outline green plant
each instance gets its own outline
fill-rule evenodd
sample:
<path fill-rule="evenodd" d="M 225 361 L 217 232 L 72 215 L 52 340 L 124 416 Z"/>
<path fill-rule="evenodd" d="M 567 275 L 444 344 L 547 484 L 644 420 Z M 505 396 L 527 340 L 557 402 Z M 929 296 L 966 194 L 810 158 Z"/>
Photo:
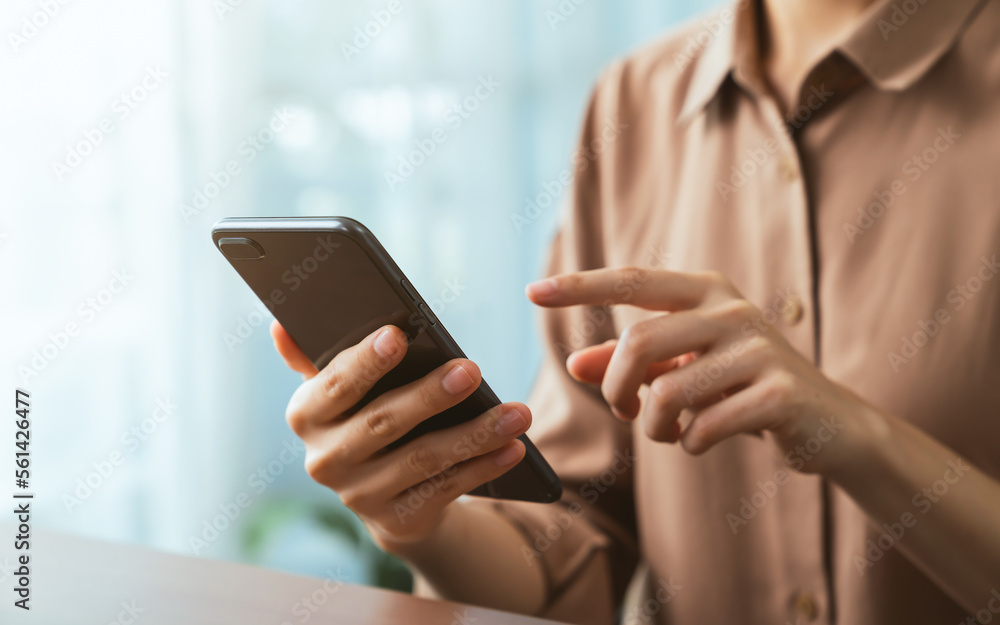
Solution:
<path fill-rule="evenodd" d="M 241 549 L 251 559 L 259 559 L 267 546 L 276 534 L 289 524 L 309 518 L 331 533 L 338 536 L 357 550 L 358 556 L 371 564 L 374 585 L 383 588 L 409 592 L 412 588 L 412 576 L 408 569 L 399 559 L 384 552 L 375 545 L 355 515 L 348 509 L 340 505 L 317 504 L 302 500 L 286 498 L 262 500 L 247 519 L 241 537 Z"/>

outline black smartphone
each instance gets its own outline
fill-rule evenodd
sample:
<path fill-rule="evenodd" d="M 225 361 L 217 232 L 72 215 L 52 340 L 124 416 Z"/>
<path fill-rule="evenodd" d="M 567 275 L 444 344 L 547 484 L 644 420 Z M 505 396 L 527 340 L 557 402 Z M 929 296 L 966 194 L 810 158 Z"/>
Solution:
<path fill-rule="evenodd" d="M 346 217 L 294 217 L 290 218 L 225 218 L 216 223 L 211 234 L 218 249 L 317 367 L 321 370 L 337 353 L 356 344 L 380 327 L 389 324 L 399 327 L 408 337 L 409 347 L 401 363 L 382 377 L 357 405 L 355 410 L 385 392 L 419 379 L 446 362 L 465 355 L 373 234 L 363 224 Z M 521 436 L 527 452 L 522 461 L 502 476 L 468 493 L 472 495 L 537 502 L 555 502 L 563 492 L 557 476 L 525 434 Z M 484 379 L 475 392 L 457 405 L 423 422 L 393 444 L 395 448 L 425 433 L 466 422 L 501 403 Z"/>

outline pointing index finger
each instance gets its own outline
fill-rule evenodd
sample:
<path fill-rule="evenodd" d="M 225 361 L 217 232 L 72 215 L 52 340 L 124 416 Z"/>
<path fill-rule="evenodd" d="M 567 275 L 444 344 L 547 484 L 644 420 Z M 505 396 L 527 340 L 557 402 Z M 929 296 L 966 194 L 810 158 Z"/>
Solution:
<path fill-rule="evenodd" d="M 554 276 L 528 285 L 525 293 L 533 303 L 546 307 L 562 307 L 576 305 L 602 305 L 627 304 L 653 310 L 673 311 L 690 309 L 699 306 L 714 284 L 708 274 L 688 273 L 632 267 L 611 269 L 607 268 Z"/>

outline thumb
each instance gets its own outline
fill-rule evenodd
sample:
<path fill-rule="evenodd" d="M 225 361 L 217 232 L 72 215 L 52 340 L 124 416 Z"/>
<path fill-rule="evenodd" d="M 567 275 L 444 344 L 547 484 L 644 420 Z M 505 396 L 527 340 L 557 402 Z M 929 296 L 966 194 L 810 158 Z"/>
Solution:
<path fill-rule="evenodd" d="M 568 373 L 575 379 L 582 382 L 593 384 L 601 384 L 613 354 L 618 344 L 618 340 L 612 339 L 601 344 L 585 348 L 572 353 L 567 360 L 566 364 Z M 693 354 L 687 354 L 665 361 L 653 363 L 647 371 L 644 382 L 648 384 L 658 376 L 684 365 L 693 359 Z"/>

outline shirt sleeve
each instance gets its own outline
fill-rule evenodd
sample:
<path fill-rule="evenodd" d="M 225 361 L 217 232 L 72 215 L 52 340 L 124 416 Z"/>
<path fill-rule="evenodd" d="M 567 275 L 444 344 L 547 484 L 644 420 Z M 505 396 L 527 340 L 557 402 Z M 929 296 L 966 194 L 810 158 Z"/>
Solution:
<path fill-rule="evenodd" d="M 565 490 L 561 501 L 555 505 L 504 501 L 481 503 L 492 506 L 520 530 L 526 540 L 522 550 L 526 565 L 541 567 L 546 585 L 546 604 L 539 616 L 575 623 L 613 623 L 626 588 L 637 563 L 631 426 L 614 418 L 598 387 L 577 382 L 567 374 L 565 363 L 569 354 L 583 347 L 604 342 L 617 336 L 609 308 L 580 306 L 562 309 L 540 309 L 543 362 L 528 403 L 535 420 L 528 434 L 558 474 Z M 600 134 L 609 122 L 610 106 L 603 106 L 600 84 L 590 101 L 579 146 L 572 161 L 573 181 L 559 230 L 551 246 L 545 275 L 551 275 L 605 267 L 601 203 L 601 161 L 598 151 Z"/>

